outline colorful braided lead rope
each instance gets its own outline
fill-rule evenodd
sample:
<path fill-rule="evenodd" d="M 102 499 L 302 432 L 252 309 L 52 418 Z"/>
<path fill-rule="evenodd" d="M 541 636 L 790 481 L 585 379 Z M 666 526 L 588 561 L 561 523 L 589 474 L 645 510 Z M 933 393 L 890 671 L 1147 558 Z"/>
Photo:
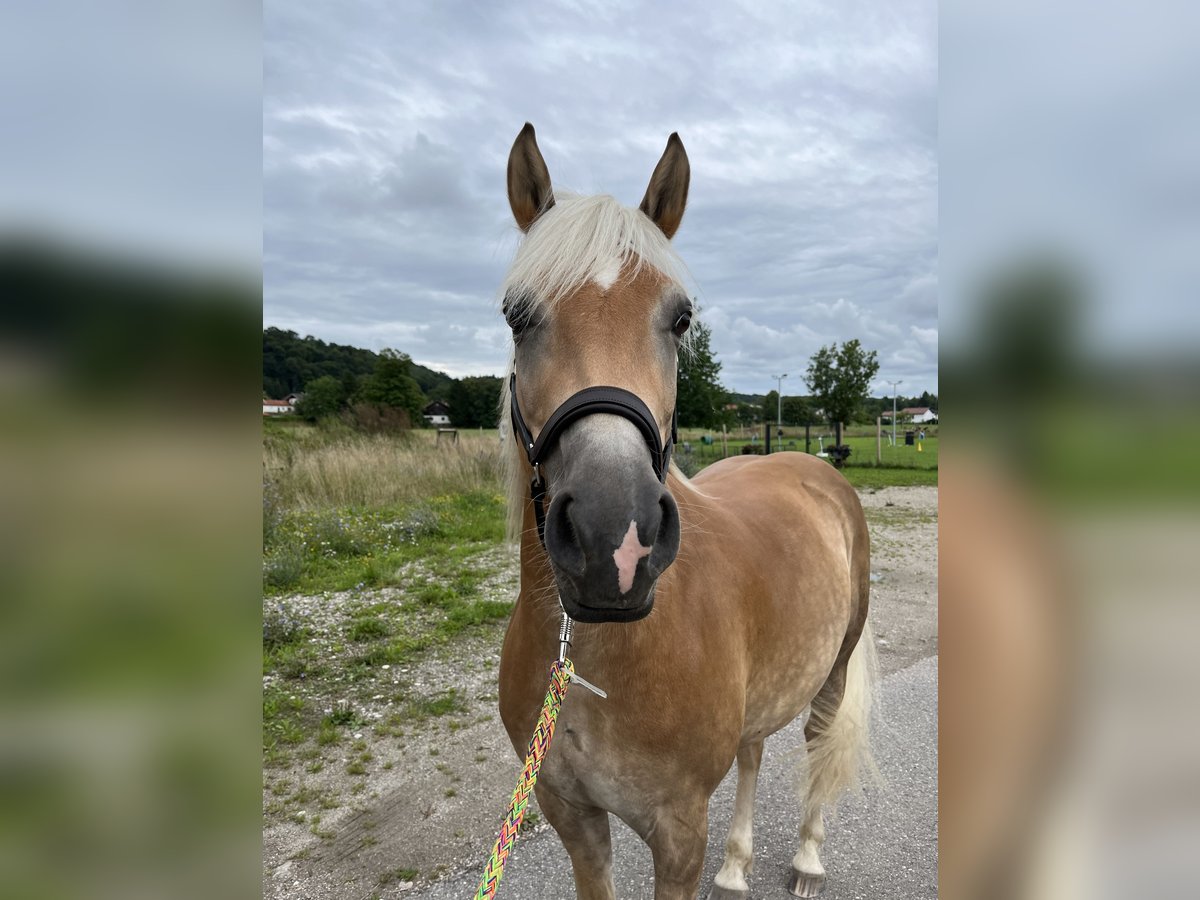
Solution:
<path fill-rule="evenodd" d="M 551 672 L 551 681 L 534 734 L 528 746 L 523 770 L 512 796 L 507 814 L 476 893 L 473 900 L 493 900 L 502 877 L 505 864 L 516 838 L 528 805 L 529 796 L 537 780 L 539 770 L 550 745 L 561 706 L 573 672 L 573 666 L 569 659 L 554 662 Z"/>

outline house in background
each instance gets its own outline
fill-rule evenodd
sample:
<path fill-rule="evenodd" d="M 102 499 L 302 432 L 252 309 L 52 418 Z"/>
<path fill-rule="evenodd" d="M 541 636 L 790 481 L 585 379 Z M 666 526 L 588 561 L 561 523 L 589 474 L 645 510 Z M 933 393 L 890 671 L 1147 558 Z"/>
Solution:
<path fill-rule="evenodd" d="M 442 427 L 450 425 L 449 408 L 448 404 L 440 400 L 434 400 L 427 405 L 423 411 L 423 416 L 425 420 L 435 427 Z"/>
<path fill-rule="evenodd" d="M 289 399 L 277 400 L 263 398 L 263 416 L 289 414 L 294 412 L 294 403 Z"/>
<path fill-rule="evenodd" d="M 930 408 L 924 407 L 911 407 L 900 410 L 897 417 L 905 418 L 914 424 L 936 424 L 938 421 L 938 413 Z"/>

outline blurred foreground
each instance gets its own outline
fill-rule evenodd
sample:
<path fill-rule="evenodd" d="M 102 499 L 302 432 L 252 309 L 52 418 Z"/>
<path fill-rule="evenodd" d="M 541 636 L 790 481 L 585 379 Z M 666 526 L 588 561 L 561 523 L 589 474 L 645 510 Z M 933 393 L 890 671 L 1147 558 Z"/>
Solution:
<path fill-rule="evenodd" d="M 215 274 L 186 276 L 150 265 L 122 265 L 23 243 L 0 247 L 0 279 L 6 298 L 0 332 L 0 573 L 0 876 L 10 897 L 165 896 L 235 896 L 257 874 L 257 760 L 246 760 L 258 734 L 260 417 L 254 407 L 258 315 L 256 286 Z"/>
<path fill-rule="evenodd" d="M 258 876 L 261 455 L 258 412 L 261 222 L 261 11 L 253 4 L 7 3 L 0 14 L 0 111 L 7 126 L 0 153 L 0 631 L 0 894 L 16 897 L 228 897 L 253 895 Z"/>
<path fill-rule="evenodd" d="M 1175 2 L 1103 9 L 1079 3 L 986 5 L 955 2 L 942 5 L 941 360 L 943 411 L 955 420 L 941 448 L 940 669 L 940 896 L 951 898 L 1193 897 L 1193 855 L 1200 832 L 1200 724 L 1194 714 L 1200 659 L 1194 650 L 1200 625 L 1195 559 L 1200 540 L 1200 327 L 1196 247 L 1200 231 L 1198 59 L 1194 51 L 1195 9 Z"/>

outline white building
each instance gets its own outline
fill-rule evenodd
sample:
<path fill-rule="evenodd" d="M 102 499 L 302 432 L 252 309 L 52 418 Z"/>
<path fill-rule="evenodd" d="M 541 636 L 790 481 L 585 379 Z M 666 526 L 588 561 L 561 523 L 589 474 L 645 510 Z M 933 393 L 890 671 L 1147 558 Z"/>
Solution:
<path fill-rule="evenodd" d="M 916 407 L 914 408 L 906 408 L 897 413 L 900 418 L 906 418 L 914 424 L 933 424 L 938 422 L 938 413 L 930 408 L 922 407 Z"/>
<path fill-rule="evenodd" d="M 451 422 L 449 415 L 449 406 L 444 401 L 436 400 L 428 404 L 423 411 L 423 416 L 425 420 L 435 427 L 442 427 L 449 426 Z"/>

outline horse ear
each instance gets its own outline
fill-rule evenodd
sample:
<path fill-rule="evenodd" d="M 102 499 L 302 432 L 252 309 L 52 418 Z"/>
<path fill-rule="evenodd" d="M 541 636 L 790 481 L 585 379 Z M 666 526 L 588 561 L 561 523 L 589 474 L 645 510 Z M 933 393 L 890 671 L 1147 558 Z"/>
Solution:
<path fill-rule="evenodd" d="M 640 208 L 663 232 L 668 239 L 672 238 L 680 224 L 685 210 L 690 178 L 690 166 L 685 149 L 677 133 L 671 133 L 665 151 L 655 169 L 641 204 Z"/>
<path fill-rule="evenodd" d="M 522 231 L 528 231 L 538 216 L 553 206 L 554 201 L 548 169 L 537 145 L 534 127 L 528 121 L 517 137 L 510 152 L 507 173 L 507 187 L 510 206 L 516 221 Z"/>

